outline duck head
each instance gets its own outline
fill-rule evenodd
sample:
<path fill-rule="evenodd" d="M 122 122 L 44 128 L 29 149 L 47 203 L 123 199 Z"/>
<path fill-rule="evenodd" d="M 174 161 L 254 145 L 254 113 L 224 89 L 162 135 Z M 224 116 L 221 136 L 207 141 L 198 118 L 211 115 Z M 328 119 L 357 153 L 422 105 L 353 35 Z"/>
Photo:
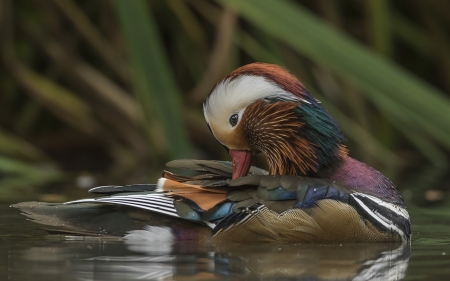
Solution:
<path fill-rule="evenodd" d="M 236 69 L 215 85 L 203 106 L 206 122 L 217 140 L 227 148 L 233 160 L 233 179 L 247 175 L 254 155 L 261 152 L 266 156 L 269 166 L 270 173 L 274 175 L 294 175 L 311 176 L 324 168 L 339 162 L 348 152 L 342 144 L 345 139 L 335 121 L 309 93 L 298 80 L 284 69 L 276 65 L 260 63 L 253 63 Z"/>

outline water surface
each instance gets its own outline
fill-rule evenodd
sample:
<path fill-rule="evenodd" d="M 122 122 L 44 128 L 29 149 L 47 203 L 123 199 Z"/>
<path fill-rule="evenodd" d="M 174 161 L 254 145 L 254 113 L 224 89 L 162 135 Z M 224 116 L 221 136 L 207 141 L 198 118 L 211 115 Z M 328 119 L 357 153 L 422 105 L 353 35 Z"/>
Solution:
<path fill-rule="evenodd" d="M 17 210 L 0 204 L 0 280 L 192 280 L 367 280 L 450 280 L 450 218 L 449 211 L 445 209 L 411 209 L 413 234 L 411 245 L 389 244 L 290 245 L 225 245 L 219 246 L 191 243 L 173 244 L 151 241 L 125 241 L 115 238 L 98 238 L 61 235 L 51 235 L 39 229 L 37 225 L 26 220 Z"/>

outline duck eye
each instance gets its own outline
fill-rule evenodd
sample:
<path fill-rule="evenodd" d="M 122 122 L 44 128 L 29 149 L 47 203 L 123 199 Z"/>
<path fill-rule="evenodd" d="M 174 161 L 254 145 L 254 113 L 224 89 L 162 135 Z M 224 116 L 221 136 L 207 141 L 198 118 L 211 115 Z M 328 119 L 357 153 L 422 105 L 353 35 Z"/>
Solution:
<path fill-rule="evenodd" d="M 236 125 L 238 122 L 238 114 L 235 114 L 231 115 L 231 116 L 229 120 L 229 122 L 232 126 L 232 127 L 236 126 Z"/>

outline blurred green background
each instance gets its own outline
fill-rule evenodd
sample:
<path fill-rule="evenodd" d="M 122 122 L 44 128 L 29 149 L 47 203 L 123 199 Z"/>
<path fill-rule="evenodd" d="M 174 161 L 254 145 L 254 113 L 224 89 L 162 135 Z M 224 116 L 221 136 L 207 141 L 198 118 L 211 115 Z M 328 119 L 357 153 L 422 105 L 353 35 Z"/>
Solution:
<path fill-rule="evenodd" d="M 348 0 L 216 0 L 114 0 L 1 0 L 0 5 L 0 44 L 2 59 L 0 78 L 0 201 L 20 201 L 32 199 L 58 201 L 86 195 L 86 190 L 78 187 L 92 187 L 96 185 L 153 182 L 159 177 L 166 161 L 175 158 L 229 159 L 226 152 L 210 133 L 205 124 L 202 111 L 202 102 L 214 84 L 232 70 L 242 65 L 256 61 L 275 63 L 286 67 L 302 81 L 312 93 L 337 120 L 348 139 L 348 145 L 352 156 L 375 167 L 396 183 L 406 200 L 422 205 L 445 204 L 450 185 L 449 167 L 450 129 L 450 0 L 370 0 L 366 1 Z M 264 166 L 264 160 L 259 158 L 259 165 Z"/>

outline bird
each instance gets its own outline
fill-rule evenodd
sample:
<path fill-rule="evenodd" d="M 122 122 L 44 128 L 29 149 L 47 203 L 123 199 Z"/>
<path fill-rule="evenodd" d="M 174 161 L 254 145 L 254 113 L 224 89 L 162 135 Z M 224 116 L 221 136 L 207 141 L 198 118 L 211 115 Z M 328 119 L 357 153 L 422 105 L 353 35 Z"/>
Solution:
<path fill-rule="evenodd" d="M 229 153 L 232 161 L 182 159 L 170 161 L 157 184 L 138 184 L 123 186 L 99 186 L 89 191 L 102 196 L 61 203 L 24 202 L 13 206 L 35 222 L 45 225 L 47 230 L 85 235 L 139 237 L 144 234 L 157 240 L 183 241 L 188 240 L 227 243 L 405 243 L 410 241 L 411 231 L 410 217 L 403 200 L 394 184 L 377 170 L 349 156 L 349 152 L 344 144 L 346 140 L 336 121 L 308 91 L 296 77 L 278 65 L 263 63 L 251 63 L 236 69 L 219 81 L 210 92 L 203 105 L 205 121 L 210 131 Z M 252 166 L 253 158 L 260 153 L 266 157 L 269 171 Z M 188 176 L 172 173 L 170 169 L 181 169 L 194 171 L 195 175 Z"/>

